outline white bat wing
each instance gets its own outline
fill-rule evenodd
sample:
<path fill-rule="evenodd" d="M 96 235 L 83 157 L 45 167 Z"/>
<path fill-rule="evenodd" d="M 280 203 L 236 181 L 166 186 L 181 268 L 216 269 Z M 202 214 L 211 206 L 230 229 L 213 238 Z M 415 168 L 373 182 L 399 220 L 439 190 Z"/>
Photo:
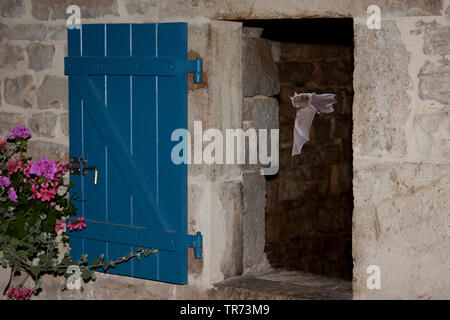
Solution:
<path fill-rule="evenodd" d="M 305 108 L 297 111 L 294 128 L 293 137 L 293 143 L 292 156 L 297 155 L 295 154 L 300 154 L 303 146 L 309 140 L 310 136 L 310 130 L 313 120 L 315 116 L 316 112 L 310 108 Z"/>
<path fill-rule="evenodd" d="M 312 93 L 310 102 L 312 106 L 313 106 L 318 109 L 319 112 L 328 113 L 330 113 L 334 111 L 333 104 L 337 102 L 335 98 L 335 94 L 318 94 Z"/>

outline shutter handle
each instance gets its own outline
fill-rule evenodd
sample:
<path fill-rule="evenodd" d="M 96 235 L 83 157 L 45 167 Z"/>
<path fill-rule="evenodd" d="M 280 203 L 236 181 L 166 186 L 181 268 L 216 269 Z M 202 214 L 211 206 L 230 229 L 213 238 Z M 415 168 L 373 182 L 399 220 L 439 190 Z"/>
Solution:
<path fill-rule="evenodd" d="M 97 185 L 98 181 L 98 169 L 94 166 L 86 166 L 82 168 L 84 169 L 82 170 L 94 170 L 94 185 Z"/>
<path fill-rule="evenodd" d="M 82 163 L 82 172 L 83 176 L 86 176 L 87 174 L 87 170 L 94 170 L 94 185 L 97 185 L 98 181 L 98 169 L 94 166 L 88 166 L 87 163 L 87 159 L 84 159 Z"/>

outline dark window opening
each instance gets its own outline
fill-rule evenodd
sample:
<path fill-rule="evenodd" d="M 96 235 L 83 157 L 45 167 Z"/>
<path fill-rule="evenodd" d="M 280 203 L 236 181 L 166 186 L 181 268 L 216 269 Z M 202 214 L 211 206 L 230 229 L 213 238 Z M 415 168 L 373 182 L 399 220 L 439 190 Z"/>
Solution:
<path fill-rule="evenodd" d="M 264 28 L 261 37 L 272 41 L 272 56 L 278 67 L 278 76 L 280 84 L 280 93 L 274 96 L 279 100 L 280 155 L 280 168 L 277 174 L 266 178 L 266 237 L 265 252 L 272 267 L 306 272 L 345 279 L 351 279 L 353 266 L 352 257 L 352 219 L 353 203 L 352 180 L 352 129 L 353 73 L 353 19 L 334 19 L 266 20 L 251 20 L 243 21 L 244 27 Z M 296 113 L 291 104 L 290 98 L 295 92 L 335 93 L 338 102 L 333 113 L 316 115 L 310 134 L 310 141 L 305 144 L 301 154 L 291 158 L 293 125 Z"/>

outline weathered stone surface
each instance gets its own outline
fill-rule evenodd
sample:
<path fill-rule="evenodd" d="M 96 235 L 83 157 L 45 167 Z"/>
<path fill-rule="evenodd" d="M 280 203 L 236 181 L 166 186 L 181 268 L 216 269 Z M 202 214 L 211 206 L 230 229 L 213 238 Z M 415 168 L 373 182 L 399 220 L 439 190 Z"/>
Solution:
<path fill-rule="evenodd" d="M 24 5 L 23 0 L 2 0 L 0 3 L 0 15 L 1 17 L 14 18 L 22 16 L 24 13 L 25 9 Z"/>
<path fill-rule="evenodd" d="M 30 140 L 28 148 L 27 155 L 33 158 L 33 159 L 37 159 L 41 157 L 46 157 L 52 160 L 59 160 L 68 161 L 69 155 L 69 150 L 67 146 L 60 144 L 52 142 L 37 140 Z"/>
<path fill-rule="evenodd" d="M 0 107 L 2 103 L 2 96 L 0 93 Z M 0 79 L 0 88 L 2 88 L 2 82 Z M 0 91 L 1 93 L 1 89 Z"/>
<path fill-rule="evenodd" d="M 450 159 L 450 115 L 448 111 L 442 111 L 438 113 L 428 114 L 422 114 L 414 116 L 414 122 L 415 136 L 418 152 L 426 157 L 433 157 Z"/>
<path fill-rule="evenodd" d="M 284 61 L 308 61 L 330 59 L 337 60 L 341 60 L 346 53 L 346 51 L 352 51 L 351 47 L 316 44 L 297 43 L 285 42 L 281 42 L 281 59 Z"/>
<path fill-rule="evenodd" d="M 432 16 L 441 15 L 442 5 L 443 7 L 443 1 L 439 0 L 433 1 L 413 0 L 397 1 L 378 1 L 374 2 L 370 0 L 363 1 L 355 0 L 365 7 L 362 8 L 367 8 L 371 4 L 376 4 L 380 6 L 382 14 L 384 12 L 394 16 Z"/>
<path fill-rule="evenodd" d="M 272 96 L 279 93 L 278 68 L 272 59 L 271 50 L 271 44 L 270 40 L 249 38 L 243 38 L 243 96 L 246 97 L 259 95 Z"/>
<path fill-rule="evenodd" d="M 313 75 L 311 80 L 317 88 L 335 87 L 351 87 L 353 76 L 353 64 L 345 62 L 342 60 L 338 61 L 323 61 L 314 63 L 314 70 Z"/>
<path fill-rule="evenodd" d="M 393 157 L 402 157 L 406 152 L 406 140 L 404 128 L 410 112 L 410 103 L 411 99 L 406 90 L 411 86 L 411 82 L 408 71 L 408 66 L 410 55 L 403 42 L 400 31 L 395 22 L 386 19 L 381 30 L 369 30 L 366 25 L 355 24 L 355 65 L 354 78 L 355 94 L 353 108 L 353 118 L 354 122 L 353 135 L 353 144 L 354 154 L 363 156 L 368 155 L 378 157 L 386 153 Z"/>
<path fill-rule="evenodd" d="M 127 11 L 129 15 L 147 15 L 150 13 L 159 14 L 159 2 L 156 0 L 128 0 L 125 4 Z"/>
<path fill-rule="evenodd" d="M 266 259 L 264 251 L 265 245 L 265 178 L 257 171 L 244 173 L 243 178 L 243 225 L 243 268 L 250 268 L 266 262 Z"/>
<path fill-rule="evenodd" d="M 62 108 L 68 109 L 68 89 L 67 80 L 65 77 L 55 76 L 46 76 L 43 81 L 42 85 L 39 87 L 38 94 L 38 107 L 41 109 L 46 109 L 64 107 Z"/>
<path fill-rule="evenodd" d="M 315 69 L 314 64 L 309 62 L 287 62 L 279 64 L 279 74 L 280 82 L 287 83 L 291 83 L 296 86 L 304 86 L 306 83 L 311 81 L 313 77 L 313 73 Z"/>
<path fill-rule="evenodd" d="M 5 82 L 4 97 L 6 102 L 10 104 L 19 106 L 23 108 L 31 108 L 35 102 L 36 94 L 36 88 L 33 79 L 32 75 L 24 75 L 13 79 L 7 78 L 6 77 Z"/>
<path fill-rule="evenodd" d="M 233 277 L 242 273 L 243 269 L 243 229 L 242 195 L 242 184 L 238 182 L 225 182 L 216 187 L 218 191 L 217 212 L 221 215 L 224 220 L 226 230 L 231 231 L 222 238 L 220 246 L 224 246 L 223 256 L 220 262 L 220 270 L 225 278 Z"/>
<path fill-rule="evenodd" d="M 12 127 L 26 124 L 25 115 L 21 113 L 0 112 L 0 135 L 3 137 L 7 134 Z"/>
<path fill-rule="evenodd" d="M 434 20 L 430 22 L 424 22 L 423 20 L 419 20 L 415 25 L 416 29 L 412 30 L 411 33 L 416 34 L 423 34 L 424 43 L 423 52 L 426 54 L 431 54 L 446 55 L 450 54 L 450 25 L 443 26 Z"/>
<path fill-rule="evenodd" d="M 46 37 L 52 40 L 66 40 L 67 36 L 67 28 L 64 24 L 64 26 L 60 26 L 52 27 L 47 28 L 47 35 Z"/>
<path fill-rule="evenodd" d="M 61 129 L 62 133 L 66 136 L 69 136 L 69 114 L 67 113 L 63 113 L 59 115 L 60 119 Z"/>
<path fill-rule="evenodd" d="M 40 71 L 51 68 L 53 64 L 53 58 L 55 51 L 54 45 L 43 45 L 39 43 L 33 43 L 27 46 L 27 50 L 29 61 L 29 68 L 36 71 Z"/>
<path fill-rule="evenodd" d="M 46 38 L 46 29 L 45 25 L 41 24 L 20 24 L 16 25 L 11 25 L 8 29 L 8 38 L 11 40 L 20 40 L 41 41 Z"/>
<path fill-rule="evenodd" d="M 251 2 L 239 0 L 219 1 L 221 0 L 200 0 L 187 2 L 183 0 L 166 0 L 161 2 L 161 19 L 167 19 L 173 17 L 191 17 L 202 16 L 214 19 L 240 20 L 259 19 L 293 19 L 323 17 L 367 17 L 367 7 L 372 4 L 380 6 L 383 17 L 396 16 L 437 16 L 442 14 L 443 0 L 435 0 L 431 1 L 415 0 L 392 1 L 380 0 L 354 0 L 340 1 L 320 0 L 310 1 L 284 0 L 282 5 L 278 2 L 274 1 L 270 2 L 262 1 Z"/>
<path fill-rule="evenodd" d="M 0 23 L 0 41 L 1 41 L 6 37 L 7 33 L 7 26 L 3 24 Z"/>
<path fill-rule="evenodd" d="M 32 2 L 32 12 L 33 17 L 39 20 L 46 20 L 67 19 L 66 8 L 74 3 L 79 6 L 81 10 L 81 19 L 86 19 L 102 17 L 108 15 L 119 16 L 118 9 L 118 5 L 116 0 L 99 0 L 95 1 L 85 0 L 80 0 L 75 3 L 71 0 L 41 0 Z"/>
<path fill-rule="evenodd" d="M 333 278 L 324 277 L 307 273 L 295 271 L 273 270 L 267 270 L 254 273 L 231 279 L 215 284 L 215 288 L 213 298 L 226 300 L 243 299 L 285 300 L 350 300 L 352 297 L 350 281 L 341 280 Z"/>
<path fill-rule="evenodd" d="M 55 137 L 55 131 L 57 119 L 57 115 L 52 112 L 43 112 L 41 113 L 34 113 L 29 121 L 29 128 L 34 136 L 43 137 Z"/>
<path fill-rule="evenodd" d="M 424 65 L 420 70 L 418 76 L 420 80 L 419 85 L 419 97 L 423 100 L 427 99 L 431 99 L 439 102 L 446 105 L 450 105 L 450 65 L 449 60 L 439 60 L 436 64 L 429 61 L 426 61 Z"/>
<path fill-rule="evenodd" d="M 19 46 L 9 45 L 8 43 L 0 44 L 0 68 L 9 69 L 9 70 L 16 69 L 23 66 L 23 63 L 25 60 L 24 50 Z"/>
<path fill-rule="evenodd" d="M 243 128 L 246 132 L 249 129 L 256 129 L 255 135 L 259 136 L 259 129 L 267 129 L 267 154 L 271 155 L 271 130 L 279 128 L 278 119 L 278 102 L 275 98 L 271 98 L 262 96 L 257 96 L 255 97 L 243 98 L 243 119 L 244 121 Z M 248 140 L 245 145 L 245 155 L 246 153 L 245 169 L 256 169 L 262 166 L 268 166 L 260 163 L 256 164 L 249 164 L 250 156 L 254 156 L 258 151 L 258 147 L 256 144 L 254 149 L 250 149 L 250 144 Z"/>
<path fill-rule="evenodd" d="M 444 26 L 434 29 L 426 30 L 424 37 L 424 54 L 433 54 L 446 55 L 450 54 L 450 26 Z"/>
<path fill-rule="evenodd" d="M 255 96 L 257 97 L 244 98 L 243 107 L 243 121 L 252 121 L 253 127 L 256 129 L 276 129 L 279 127 L 278 122 L 278 102 L 275 98 L 271 98 L 262 96 Z"/>
<path fill-rule="evenodd" d="M 375 163 L 359 159 L 355 163 L 354 192 L 355 206 L 353 217 L 353 256 L 355 263 L 353 283 L 354 297 L 360 299 L 380 298 L 389 299 L 450 299 L 450 281 L 448 265 L 450 258 L 449 208 L 450 199 L 447 195 L 450 182 L 450 166 L 424 163 L 397 163 L 393 162 Z M 381 290 L 369 290 L 366 285 L 367 276 L 366 269 L 368 265 L 378 265 L 382 273 Z M 414 279 L 413 285 L 404 285 L 409 283 Z"/>

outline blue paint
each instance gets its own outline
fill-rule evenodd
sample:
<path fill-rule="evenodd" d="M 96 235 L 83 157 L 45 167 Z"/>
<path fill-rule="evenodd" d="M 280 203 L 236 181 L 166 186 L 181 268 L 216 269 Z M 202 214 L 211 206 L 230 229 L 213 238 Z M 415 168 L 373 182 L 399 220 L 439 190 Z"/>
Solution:
<path fill-rule="evenodd" d="M 65 59 L 65 73 L 69 75 L 70 156 L 86 158 L 89 166 L 95 166 L 98 170 L 98 185 L 93 184 L 93 171 L 89 170 L 87 176 L 71 175 L 71 181 L 75 182 L 74 192 L 85 201 L 74 201 L 78 208 L 77 216 L 84 216 L 88 227 L 83 231 L 70 233 L 71 254 L 76 260 L 82 253 L 87 253 L 90 261 L 102 253 L 110 260 L 123 256 L 139 247 L 159 249 L 158 254 L 121 264 L 107 272 L 180 284 L 187 284 L 187 247 L 194 247 L 195 258 L 201 258 L 202 242 L 201 234 L 193 236 L 187 234 L 187 167 L 184 163 L 176 165 L 171 160 L 171 150 L 175 143 L 171 141 L 171 132 L 179 128 L 187 128 L 187 72 L 194 72 L 195 81 L 201 81 L 201 60 L 187 61 L 187 23 L 164 23 L 159 24 L 98 24 L 82 25 L 82 29 L 68 29 L 68 55 Z"/>

